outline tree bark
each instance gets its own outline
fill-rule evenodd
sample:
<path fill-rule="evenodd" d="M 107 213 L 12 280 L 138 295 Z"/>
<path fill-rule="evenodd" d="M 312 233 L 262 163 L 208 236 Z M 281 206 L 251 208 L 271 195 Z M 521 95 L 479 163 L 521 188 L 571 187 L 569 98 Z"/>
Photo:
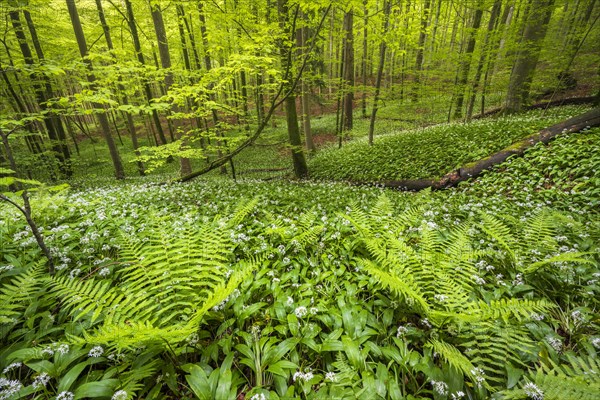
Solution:
<path fill-rule="evenodd" d="M 92 91 L 96 90 L 95 78 L 91 61 L 87 57 L 87 46 L 85 38 L 75 3 L 75 0 L 66 0 L 67 5 L 70 17 L 81 56 L 88 70 L 87 80 L 91 83 L 90 88 Z M 115 177 L 118 179 L 124 179 L 125 176 L 123 166 L 121 162 L 117 148 L 111 133 L 107 116 L 103 105 L 92 101 L 92 105 L 96 110 L 103 110 L 97 114 L 97 118 L 100 124 L 102 132 L 107 143 L 115 171 Z"/>
<path fill-rule="evenodd" d="M 136 57 L 141 65 L 145 65 L 145 59 L 142 51 L 137 28 L 137 23 L 136 23 L 132 5 L 130 0 L 124 0 L 127 14 L 127 21 L 132 38 L 136 55 Z M 167 144 L 167 140 L 163 130 L 159 115 L 157 110 L 152 110 L 152 117 L 156 131 L 157 131 L 161 142 L 161 144 Z M 150 102 L 153 98 L 152 91 L 149 83 L 145 80 L 144 85 L 144 91 L 147 103 L 150 104 Z"/>
<path fill-rule="evenodd" d="M 505 107 L 505 113 L 511 113 L 518 112 L 528 103 L 531 83 L 540 54 L 542 43 L 546 33 L 548 24 L 553 11 L 554 0 L 533 0 L 530 6 L 525 25 L 523 35 L 523 39 L 512 70 Z"/>
<path fill-rule="evenodd" d="M 344 64 L 344 69 L 345 93 L 343 105 L 344 111 L 343 123 L 342 123 L 344 131 L 352 130 L 353 126 L 353 113 L 354 91 L 354 45 L 353 22 L 353 11 L 351 8 L 344 16 L 345 45 L 344 54 L 345 59 Z"/>
<path fill-rule="evenodd" d="M 165 26 L 161 10 L 158 4 L 153 4 L 149 2 L 154 27 L 157 40 L 161 65 L 163 69 L 167 70 L 165 77 L 165 89 L 167 94 L 174 82 L 172 72 L 170 71 L 171 65 L 171 60 Z M 192 172 L 190 159 L 181 157 L 180 160 L 180 174 L 184 176 Z M 174 124 L 177 136 L 180 139 L 184 136 L 178 132 L 180 127 L 178 121 L 175 121 Z M 184 140 L 181 144 L 185 144 Z M 181 111 L 176 108 L 176 111 Z"/>
<path fill-rule="evenodd" d="M 424 49 L 427 36 L 426 31 L 428 22 L 431 3 L 431 0 L 425 0 L 423 7 L 418 45 L 417 50 L 415 64 L 415 69 L 414 86 L 412 96 L 413 101 L 418 101 L 419 97 L 419 87 L 421 80 L 421 74 L 423 67 L 424 53 Z"/>
<path fill-rule="evenodd" d="M 472 56 L 476 43 L 476 37 L 481 23 L 483 12 L 483 5 L 479 1 L 475 11 L 467 46 L 464 55 L 464 59 L 461 65 L 461 72 L 457 87 L 457 93 L 456 106 L 454 114 L 454 118 L 459 119 L 462 115 L 462 111 L 466 87 L 469 75 L 471 64 Z"/>
<path fill-rule="evenodd" d="M 285 99 L 285 108 L 288 136 L 291 148 L 292 160 L 296 178 L 302 179 L 308 177 L 308 169 L 302 146 L 302 142 L 300 132 L 298 125 L 296 105 L 296 94 L 289 82 L 283 86 L 289 94 Z M 287 31 L 291 31 L 291 37 L 294 37 L 296 28 L 295 24 L 298 11 L 296 8 L 296 14 L 291 22 L 290 20 L 288 2 L 287 0 L 278 0 L 277 5 L 278 5 L 279 23 L 280 28 L 283 32 Z M 293 50 L 282 41 L 280 44 L 280 51 L 282 62 L 286 70 L 291 72 L 292 58 Z"/>
<path fill-rule="evenodd" d="M 389 26 L 389 19 L 391 4 L 391 0 L 386 0 L 383 5 L 384 9 L 383 35 L 384 35 L 380 44 L 379 61 L 376 82 L 375 93 L 370 121 L 368 136 L 369 145 L 373 145 L 376 115 L 378 111 L 378 104 L 381 84 L 385 62 L 387 45 L 385 36 L 387 33 Z"/>
<path fill-rule="evenodd" d="M 67 177 L 72 176 L 72 167 L 70 161 L 70 153 L 66 143 L 66 136 L 60 118 L 55 114 L 49 111 L 46 104 L 47 100 L 52 96 L 52 92 L 48 77 L 42 74 L 41 76 L 33 72 L 30 75 L 36 97 L 37 103 L 40 109 L 44 114 L 44 123 L 49 137 L 52 142 L 52 149 L 55 157 L 58 162 L 60 173 Z M 26 64 L 33 65 L 34 61 L 32 53 L 23 30 L 18 11 L 10 11 L 9 14 L 20 49 Z M 39 79 L 44 82 L 45 87 L 38 83 Z M 40 61 L 43 61 L 43 56 Z"/>
<path fill-rule="evenodd" d="M 492 36 L 494 32 L 500 11 L 501 5 L 501 0 L 495 0 L 494 4 L 493 4 L 485 38 L 482 50 L 473 82 L 471 95 L 467 106 L 466 119 L 467 121 L 471 120 L 478 89 L 486 60 L 490 57 L 490 44 L 492 40 Z"/>
<path fill-rule="evenodd" d="M 104 11 L 101 0 L 95 0 L 100 22 L 102 26 L 107 47 L 111 53 L 114 49 L 110 29 L 106 21 Z M 140 157 L 139 146 L 134 121 L 130 112 L 125 112 L 127 127 L 130 134 L 133 149 L 136 156 Z M 118 89 L 122 94 L 122 98 L 121 100 L 124 105 L 128 105 L 129 103 L 127 95 L 125 93 L 125 87 L 121 84 L 119 78 Z M 139 175 L 144 177 L 145 173 L 145 169 L 143 164 L 140 160 L 136 162 Z"/>

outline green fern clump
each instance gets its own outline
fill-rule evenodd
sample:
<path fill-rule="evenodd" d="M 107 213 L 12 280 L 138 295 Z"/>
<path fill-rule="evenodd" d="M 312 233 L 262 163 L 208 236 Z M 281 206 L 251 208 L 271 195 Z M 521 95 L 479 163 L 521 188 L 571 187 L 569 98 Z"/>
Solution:
<path fill-rule="evenodd" d="M 495 272 L 512 270 L 518 273 L 531 275 L 558 262 L 582 265 L 592 262 L 581 253 L 568 253 L 536 261 L 527 250 L 536 249 L 535 254 L 551 254 L 560 247 L 554 238 L 555 233 L 553 215 L 541 213 L 526 221 L 524 226 L 517 225 L 519 231 L 483 213 L 480 223 L 472 224 L 466 223 L 453 228 L 444 228 L 412 211 L 399 216 L 392 216 L 389 200 L 382 198 L 369 214 L 356 208 L 347 218 L 353 223 L 365 251 L 356 262 L 385 289 L 403 302 L 403 315 L 414 313 L 419 317 L 417 323 L 427 331 L 423 345 L 431 348 L 447 363 L 461 372 L 471 380 L 471 388 L 484 387 L 491 391 L 501 389 L 508 378 L 507 366 L 526 368 L 528 359 L 535 358 L 537 344 L 526 324 L 533 322 L 536 315 L 548 315 L 556 305 L 544 297 L 514 296 L 511 291 L 494 289 L 486 270 L 481 270 L 482 260 L 503 261 L 504 265 Z M 479 231 L 494 239 L 492 247 L 481 246 Z"/>
<path fill-rule="evenodd" d="M 231 240 L 228 235 L 228 229 L 242 220 L 253 208 L 256 201 L 242 208 L 228 221 L 217 219 L 211 223 L 186 226 L 184 230 L 173 233 L 165 217 L 152 216 L 145 225 L 143 236 L 122 235 L 119 263 L 113 267 L 112 279 L 104 279 L 97 277 L 74 278 L 69 276 L 54 277 L 50 285 L 54 294 L 63 300 L 63 311 L 72 316 L 74 322 L 82 321 L 85 327 L 82 337 L 72 336 L 71 340 L 80 343 L 102 344 L 120 349 L 137 347 L 153 343 L 175 343 L 183 341 L 197 330 L 206 312 L 226 300 L 237 287 L 259 264 L 258 260 L 252 259 L 237 261 L 232 257 Z"/>

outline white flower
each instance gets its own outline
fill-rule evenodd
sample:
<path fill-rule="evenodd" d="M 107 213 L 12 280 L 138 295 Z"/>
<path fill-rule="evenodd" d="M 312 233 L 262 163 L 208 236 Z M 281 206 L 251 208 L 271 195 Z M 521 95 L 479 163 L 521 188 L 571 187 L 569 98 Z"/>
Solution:
<path fill-rule="evenodd" d="M 294 303 L 294 299 L 292 297 L 288 296 L 286 303 L 287 306 L 292 306 Z"/>
<path fill-rule="evenodd" d="M 600 349 L 600 337 L 596 337 L 591 340 L 592 345 L 595 347 Z"/>
<path fill-rule="evenodd" d="M 465 393 L 461 391 L 457 391 L 459 392 L 453 393 L 451 395 L 451 399 L 453 400 L 457 400 L 462 399 L 465 395 Z"/>
<path fill-rule="evenodd" d="M 54 350 L 53 350 L 49 347 L 47 347 L 42 350 L 42 355 L 46 355 L 51 356 L 54 354 Z"/>
<path fill-rule="evenodd" d="M 314 376 L 312 372 L 310 370 L 304 373 L 300 371 L 295 372 L 293 376 L 293 381 L 295 382 L 298 380 L 302 380 L 307 381 L 311 380 Z"/>
<path fill-rule="evenodd" d="M 81 270 L 78 268 L 76 268 L 72 270 L 69 275 L 71 279 L 73 279 L 81 273 Z"/>
<path fill-rule="evenodd" d="M 104 353 L 104 349 L 100 346 L 95 346 L 89 351 L 88 356 L 89 357 L 100 357 Z"/>
<path fill-rule="evenodd" d="M 3 400 L 8 399 L 21 390 L 23 386 L 18 380 L 9 380 L 5 378 L 0 378 L 0 399 Z"/>
<path fill-rule="evenodd" d="M 544 393 L 534 384 L 530 382 L 526 384 L 525 384 L 523 388 L 524 392 L 528 395 L 528 397 L 534 400 L 543 400 L 544 398 Z"/>
<path fill-rule="evenodd" d="M 325 376 L 325 379 L 326 381 L 335 382 L 337 381 L 337 378 L 335 372 L 327 372 Z"/>
<path fill-rule="evenodd" d="M 470 371 L 473 376 L 474 379 L 477 387 L 480 388 L 485 381 L 484 377 L 485 373 L 482 368 L 476 367 Z"/>
<path fill-rule="evenodd" d="M 72 392 L 64 391 L 57 395 L 56 400 L 72 400 L 74 399 L 74 395 Z"/>
<path fill-rule="evenodd" d="M 405 335 L 408 331 L 408 330 L 405 326 L 401 325 L 397 327 L 397 332 L 396 336 L 399 337 L 401 337 Z"/>
<path fill-rule="evenodd" d="M 445 382 L 441 381 L 436 381 L 432 380 L 431 382 L 434 391 L 443 396 L 448 394 L 448 386 Z"/>
<path fill-rule="evenodd" d="M 104 267 L 97 273 L 102 277 L 109 276 L 110 272 L 109 268 L 105 267 Z"/>
<path fill-rule="evenodd" d="M 556 352 L 560 352 L 562 350 L 563 344 L 561 340 L 553 336 L 548 335 L 547 337 L 546 335 L 546 340 L 550 345 Z"/>
<path fill-rule="evenodd" d="M 267 398 L 263 393 L 259 393 L 254 395 L 249 399 L 252 400 L 267 400 Z"/>
<path fill-rule="evenodd" d="M 446 302 L 444 301 L 447 300 L 447 296 L 442 294 L 435 294 L 434 296 L 434 300 L 440 303 Z"/>
<path fill-rule="evenodd" d="M 111 398 L 111 400 L 127 400 L 128 398 L 127 392 L 124 390 L 117 390 L 119 391 L 115 392 Z"/>
<path fill-rule="evenodd" d="M 311 307 L 309 310 L 310 314 L 312 315 L 316 315 L 318 312 L 318 308 L 314 307 Z"/>
<path fill-rule="evenodd" d="M 50 377 L 48 374 L 44 372 L 37 376 L 32 383 L 32 387 L 35 389 L 38 389 L 46 386 L 50 379 Z"/>
<path fill-rule="evenodd" d="M 2 373 L 5 374 L 14 369 L 18 368 L 22 366 L 22 363 L 20 362 L 15 362 L 13 363 L 12 363 L 6 367 L 5 368 Z"/>
<path fill-rule="evenodd" d="M 297 307 L 294 312 L 297 317 L 300 318 L 304 317 L 307 313 L 307 308 L 303 306 L 299 306 L 301 307 Z"/>
<path fill-rule="evenodd" d="M 58 353 L 63 355 L 68 353 L 70 349 L 68 344 L 62 344 L 56 349 L 57 353 Z"/>

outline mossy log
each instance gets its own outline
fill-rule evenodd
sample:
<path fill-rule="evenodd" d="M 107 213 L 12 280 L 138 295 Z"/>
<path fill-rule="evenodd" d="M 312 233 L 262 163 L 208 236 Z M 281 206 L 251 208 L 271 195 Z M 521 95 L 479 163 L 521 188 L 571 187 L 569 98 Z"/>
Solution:
<path fill-rule="evenodd" d="M 595 108 L 585 113 L 544 129 L 506 148 L 483 159 L 467 164 L 460 168 L 450 172 L 439 179 L 397 180 L 380 182 L 376 185 L 402 190 L 411 191 L 419 191 L 428 188 L 435 190 L 448 188 L 455 186 L 459 183 L 478 176 L 484 171 L 494 166 L 503 162 L 512 156 L 520 156 L 529 148 L 540 142 L 546 144 L 558 135 L 580 131 L 586 128 L 600 126 L 600 108 Z"/>

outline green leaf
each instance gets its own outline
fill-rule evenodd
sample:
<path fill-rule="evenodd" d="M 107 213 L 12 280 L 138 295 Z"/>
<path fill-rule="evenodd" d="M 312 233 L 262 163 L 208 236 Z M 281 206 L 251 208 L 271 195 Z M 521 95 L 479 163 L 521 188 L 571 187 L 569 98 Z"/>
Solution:
<path fill-rule="evenodd" d="M 88 397 L 94 398 L 99 397 L 110 397 L 114 394 L 115 390 L 118 385 L 120 381 L 117 379 L 106 379 L 101 381 L 85 383 L 77 388 L 74 393 L 74 399 L 80 399 Z"/>

